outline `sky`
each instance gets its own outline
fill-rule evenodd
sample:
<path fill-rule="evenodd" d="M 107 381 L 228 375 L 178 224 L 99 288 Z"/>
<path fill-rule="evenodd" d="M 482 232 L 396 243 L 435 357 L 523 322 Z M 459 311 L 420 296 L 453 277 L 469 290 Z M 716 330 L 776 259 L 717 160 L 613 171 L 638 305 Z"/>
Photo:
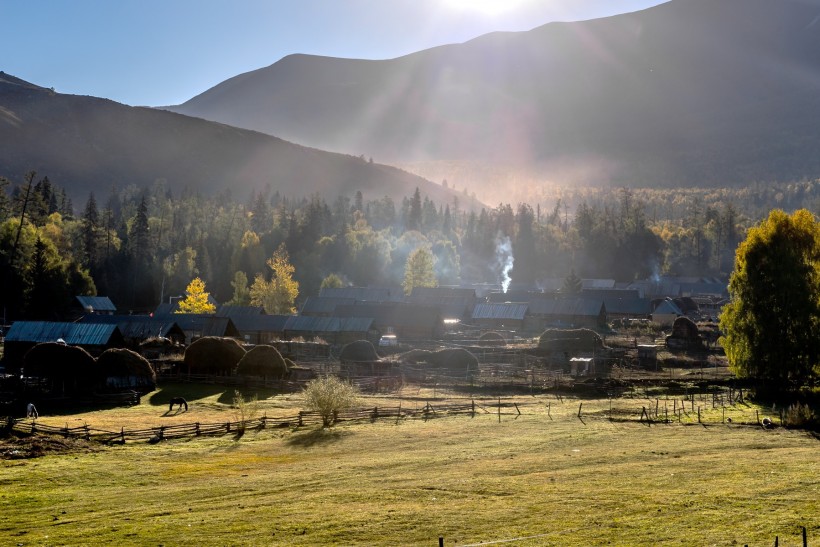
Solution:
<path fill-rule="evenodd" d="M 286 55 L 300 53 L 350 58 L 389 59 L 443 44 L 463 42 L 492 31 L 525 31 L 553 21 L 576 21 L 635 11 L 660 4 L 663 0 L 0 0 L 0 22 L 3 38 L 0 47 L 0 70 L 37 85 L 54 88 L 57 92 L 102 97 L 129 105 L 156 106 L 179 104 L 236 75 L 273 64 Z"/>

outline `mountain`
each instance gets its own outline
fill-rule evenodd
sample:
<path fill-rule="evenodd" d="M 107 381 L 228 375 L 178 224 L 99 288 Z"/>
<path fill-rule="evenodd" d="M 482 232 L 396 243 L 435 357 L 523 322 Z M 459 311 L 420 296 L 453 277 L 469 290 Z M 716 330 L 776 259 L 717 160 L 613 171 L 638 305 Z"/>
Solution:
<path fill-rule="evenodd" d="M 183 189 L 213 195 L 229 188 L 235 198 L 242 199 L 270 184 L 271 189 L 287 197 L 301 197 L 320 192 L 329 202 L 341 194 L 351 197 L 360 190 L 366 198 L 378 199 L 388 195 L 396 200 L 411 196 L 416 188 L 438 203 L 452 202 L 452 192 L 438 185 L 390 166 L 371 163 L 360 158 L 304 147 L 264 134 L 156 109 L 128 106 L 100 98 L 61 94 L 0 72 L 0 175 L 20 182 L 24 173 L 34 170 L 66 189 L 75 202 L 84 203 L 91 191 L 99 197 L 108 195 L 113 183 L 120 187 L 132 184 L 142 187 L 151 185 L 156 179 L 166 179 L 175 193 Z"/>
<path fill-rule="evenodd" d="M 290 55 L 270 66 L 230 79 L 169 110 L 272 134 L 307 145 L 338 151 L 373 156 L 384 162 L 477 161 L 535 168 L 547 176 L 577 167 L 593 182 L 671 185 L 732 184 L 820 176 L 820 72 L 820 5 L 817 0 L 675 0 L 643 11 L 588 21 L 548 24 L 526 32 L 488 34 L 462 44 L 446 45 L 394 59 L 378 61 Z"/>

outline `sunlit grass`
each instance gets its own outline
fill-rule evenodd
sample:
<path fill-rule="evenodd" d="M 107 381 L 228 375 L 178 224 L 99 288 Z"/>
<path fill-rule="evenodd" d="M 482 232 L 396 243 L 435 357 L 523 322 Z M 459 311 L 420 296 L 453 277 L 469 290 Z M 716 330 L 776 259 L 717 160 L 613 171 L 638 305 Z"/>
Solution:
<path fill-rule="evenodd" d="M 373 423 L 345 423 L 333 428 L 272 429 L 235 436 L 170 441 L 158 444 L 132 443 L 95 452 L 58 455 L 23 461 L 5 461 L 0 468 L 0 535 L 12 544 L 317 545 L 432 545 L 443 535 L 447 546 L 538 535 L 514 545 L 654 545 L 674 543 L 689 545 L 772 544 L 778 535 L 782 545 L 797 544 L 800 526 L 807 526 L 811 537 L 820 534 L 820 489 L 818 440 L 802 432 L 723 424 L 716 415 L 710 425 L 656 424 L 608 420 L 610 401 L 541 397 L 517 397 L 521 415 L 506 407 L 500 420 L 487 399 L 477 416 L 461 415 L 430 420 L 380 420 Z M 168 408 L 150 404 L 150 396 L 138 407 L 87 414 L 80 419 L 137 424 L 143 417 L 157 419 Z M 219 393 L 202 392 L 183 421 L 227 414 Z M 259 397 L 269 412 L 293 413 L 299 409 L 299 395 Z M 613 400 L 613 411 L 625 416 L 657 401 L 637 398 Z M 402 395 L 402 405 L 446 404 L 427 391 Z M 362 404 L 398 406 L 396 398 L 369 398 Z M 753 409 L 739 404 L 736 411 L 748 417 Z"/>

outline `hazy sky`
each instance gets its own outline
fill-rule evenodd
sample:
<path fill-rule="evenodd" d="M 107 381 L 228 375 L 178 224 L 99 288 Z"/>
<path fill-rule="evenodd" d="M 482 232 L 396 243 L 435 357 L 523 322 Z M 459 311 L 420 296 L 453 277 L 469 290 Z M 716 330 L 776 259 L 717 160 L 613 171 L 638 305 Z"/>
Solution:
<path fill-rule="evenodd" d="M 595 18 L 642 9 L 662 3 L 662 0 L 0 0 L 0 70 L 44 87 L 53 87 L 59 92 L 103 97 L 127 104 L 157 106 L 181 103 L 230 77 L 272 64 L 290 53 L 300 53 L 372 59 L 392 58 L 442 44 L 462 42 L 494 30 L 527 30 L 552 21 L 568 21 Z"/>

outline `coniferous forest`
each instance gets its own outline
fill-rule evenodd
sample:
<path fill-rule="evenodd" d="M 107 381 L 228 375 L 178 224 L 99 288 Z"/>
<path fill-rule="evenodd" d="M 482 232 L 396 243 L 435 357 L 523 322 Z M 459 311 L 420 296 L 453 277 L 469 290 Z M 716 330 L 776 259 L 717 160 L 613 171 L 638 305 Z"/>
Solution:
<path fill-rule="evenodd" d="M 749 228 L 774 208 L 819 210 L 820 180 L 730 189 L 551 188 L 544 204 L 506 203 L 475 209 L 465 208 L 456 196 L 450 203 L 436 203 L 417 191 L 398 202 L 388 197 L 366 201 L 360 195 L 292 198 L 266 187 L 256 189 L 247 200 L 234 199 L 228 192 L 213 196 L 178 191 L 162 180 L 147 188 L 113 186 L 108 196 L 88 195 L 84 203 L 73 203 L 61 186 L 46 175 L 32 172 L 17 180 L 3 179 L 0 188 L 0 264 L 3 274 L 3 305 L 6 319 L 64 319 L 75 295 L 108 295 L 120 310 L 143 313 L 184 292 L 191 280 L 199 276 L 216 301 L 247 305 L 249 280 L 272 276 L 267 262 L 281 246 L 285 250 L 299 285 L 300 299 L 317 294 L 323 283 L 363 286 L 402 286 L 410 254 L 422 247 L 430 252 L 437 284 L 501 283 L 504 263 L 512 256 L 511 283 L 518 288 L 538 288 L 541 280 L 574 276 L 628 281 L 662 275 L 727 277 L 733 266 L 735 250 Z"/>

